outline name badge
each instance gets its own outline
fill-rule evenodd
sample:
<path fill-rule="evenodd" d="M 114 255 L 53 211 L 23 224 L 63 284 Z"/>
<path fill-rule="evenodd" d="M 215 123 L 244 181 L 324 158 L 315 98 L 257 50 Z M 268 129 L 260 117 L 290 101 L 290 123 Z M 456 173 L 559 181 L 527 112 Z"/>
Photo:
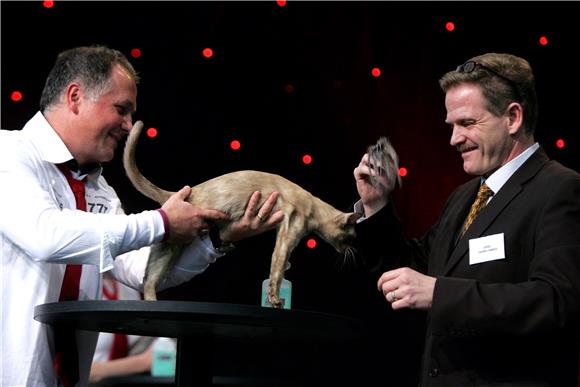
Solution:
<path fill-rule="evenodd" d="M 470 265 L 501 259 L 505 259 L 504 232 L 503 233 L 497 234 L 469 240 L 469 261 Z"/>

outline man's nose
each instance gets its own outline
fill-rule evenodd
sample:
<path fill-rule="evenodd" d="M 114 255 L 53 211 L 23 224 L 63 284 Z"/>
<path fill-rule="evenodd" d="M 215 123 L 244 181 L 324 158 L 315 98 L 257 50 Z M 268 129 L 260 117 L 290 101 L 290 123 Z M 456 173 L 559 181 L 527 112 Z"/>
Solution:
<path fill-rule="evenodd" d="M 455 146 L 465 141 L 465 135 L 464 137 L 462 128 L 457 125 L 454 125 L 450 140 L 450 144 L 451 146 Z"/>

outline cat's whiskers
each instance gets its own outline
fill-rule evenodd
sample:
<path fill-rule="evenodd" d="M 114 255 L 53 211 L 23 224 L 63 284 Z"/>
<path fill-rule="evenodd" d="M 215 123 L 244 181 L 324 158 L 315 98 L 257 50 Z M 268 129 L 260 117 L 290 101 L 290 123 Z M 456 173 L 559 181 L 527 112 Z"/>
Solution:
<path fill-rule="evenodd" d="M 348 247 L 344 252 L 342 258 L 344 259 L 335 261 L 335 267 L 340 270 L 344 269 L 348 269 L 350 267 L 357 267 L 359 263 L 359 259 L 356 248 L 352 247 Z"/>

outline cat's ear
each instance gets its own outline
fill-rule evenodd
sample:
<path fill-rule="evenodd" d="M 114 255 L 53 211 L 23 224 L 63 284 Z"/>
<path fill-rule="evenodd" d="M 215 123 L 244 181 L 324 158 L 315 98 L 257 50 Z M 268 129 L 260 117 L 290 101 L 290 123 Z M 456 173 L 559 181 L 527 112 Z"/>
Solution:
<path fill-rule="evenodd" d="M 352 212 L 354 213 L 350 213 L 346 214 L 346 220 L 345 224 L 351 225 L 356 224 L 358 219 L 362 218 L 362 214 L 357 212 Z"/>

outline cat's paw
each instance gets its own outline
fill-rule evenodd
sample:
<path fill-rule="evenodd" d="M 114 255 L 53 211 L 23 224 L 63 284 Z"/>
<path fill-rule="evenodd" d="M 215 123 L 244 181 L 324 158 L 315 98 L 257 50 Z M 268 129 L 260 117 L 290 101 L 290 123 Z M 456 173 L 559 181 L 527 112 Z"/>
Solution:
<path fill-rule="evenodd" d="M 275 308 L 282 308 L 283 306 L 283 304 L 279 297 L 276 295 L 269 295 L 268 298 L 268 302 Z"/>

